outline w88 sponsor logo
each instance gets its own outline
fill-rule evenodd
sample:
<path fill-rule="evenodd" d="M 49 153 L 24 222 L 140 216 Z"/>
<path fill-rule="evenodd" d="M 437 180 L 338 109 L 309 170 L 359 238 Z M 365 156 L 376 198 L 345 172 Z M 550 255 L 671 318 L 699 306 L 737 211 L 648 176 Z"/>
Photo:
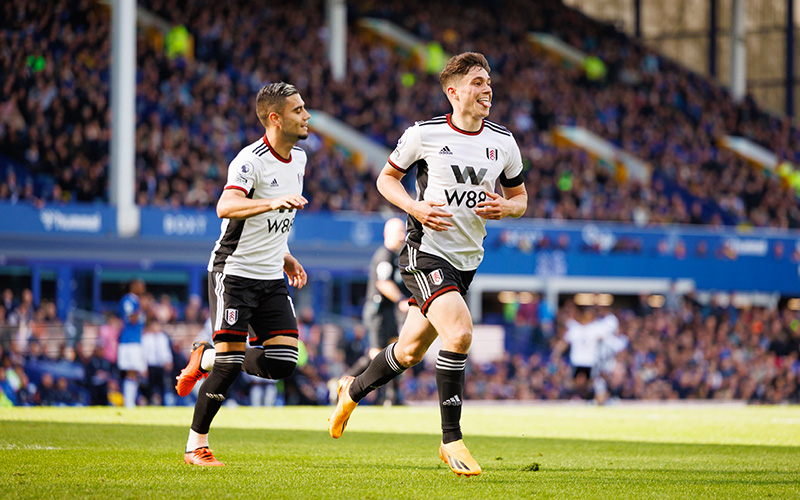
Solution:
<path fill-rule="evenodd" d="M 293 225 L 293 219 L 287 219 L 283 219 L 275 220 L 267 219 L 268 227 L 268 232 L 273 233 L 273 232 L 278 233 L 285 233 L 289 231 Z"/>
<path fill-rule="evenodd" d="M 485 191 L 465 190 L 460 191 L 456 190 L 451 191 L 446 189 L 444 191 L 446 199 L 448 205 L 454 205 L 459 207 L 463 204 L 468 208 L 474 208 L 477 204 L 487 200 L 487 195 Z"/>

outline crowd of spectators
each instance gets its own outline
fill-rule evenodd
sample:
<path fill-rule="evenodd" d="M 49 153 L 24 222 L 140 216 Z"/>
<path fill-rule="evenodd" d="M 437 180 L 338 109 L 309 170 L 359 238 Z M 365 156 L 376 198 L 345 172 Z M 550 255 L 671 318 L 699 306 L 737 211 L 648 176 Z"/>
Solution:
<path fill-rule="evenodd" d="M 598 360 L 593 372 L 596 378 L 602 378 L 609 397 L 619 400 L 740 400 L 752 403 L 800 403 L 800 323 L 797 312 L 784 307 L 773 309 L 761 307 L 736 308 L 728 302 L 714 298 L 708 304 L 701 304 L 690 294 L 686 296 L 675 296 L 661 308 L 654 309 L 647 305 L 645 294 L 635 307 L 607 309 L 604 314 L 615 314 L 619 320 L 619 335 L 627 346 L 619 352 Z M 578 307 L 569 303 L 560 308 L 556 316 L 556 334 L 551 336 L 543 333 L 536 314 L 520 310 L 514 319 L 518 328 L 529 329 L 532 344 L 516 353 L 510 352 L 500 361 L 473 368 L 467 376 L 467 397 L 474 399 L 560 400 L 585 398 L 577 385 L 568 359 L 556 346 L 563 340 L 567 319 L 579 317 Z"/>
<path fill-rule="evenodd" d="M 360 2 L 351 6 L 347 47 L 348 73 L 342 82 L 333 81 L 323 50 L 331 36 L 324 22 L 324 1 L 308 0 L 299 5 L 257 5 L 245 2 L 196 2 L 149 0 L 141 4 L 173 24 L 185 24 L 195 41 L 194 58 L 168 57 L 145 30 L 139 31 L 137 56 L 137 201 L 144 206 L 208 206 L 213 204 L 224 180 L 226 164 L 242 146 L 259 135 L 251 98 L 265 81 L 281 79 L 296 83 L 311 109 L 322 109 L 390 148 L 410 123 L 448 111 L 436 77 L 420 70 L 411 57 L 358 29 L 354 21 L 363 16 L 386 17 L 425 40 L 437 40 L 449 54 L 472 49 L 485 53 L 492 64 L 495 101 L 491 118 L 512 128 L 524 154 L 530 218 L 615 220 L 637 223 L 752 224 L 756 226 L 799 227 L 800 211 L 794 192 L 784 188 L 779 181 L 715 145 L 724 134 L 743 135 L 774 151 L 781 160 L 800 161 L 800 150 L 793 149 L 800 135 L 788 120 L 765 115 L 750 98 L 737 106 L 724 89 L 645 49 L 611 27 L 589 19 L 555 1 L 541 2 L 510 1 L 491 8 L 478 2 L 465 2 L 458 17 L 450 16 L 450 4 L 415 0 L 400 3 Z M 40 203 L 103 200 L 106 196 L 109 126 L 109 27 L 107 10 L 86 0 L 45 5 L 14 0 L 3 6 L 5 50 L 0 51 L 0 69 L 8 75 L 0 95 L 4 118 L 0 125 L 0 151 L 25 169 L 7 168 L 0 182 L 0 199 L 33 199 Z M 387 206 L 374 187 L 374 174 L 343 150 L 315 135 L 304 144 L 310 154 L 305 191 L 313 210 L 376 211 Z M 653 165 L 652 183 L 620 179 L 611 169 L 582 152 L 554 145 L 552 132 L 557 125 L 581 125 Z M 531 31 L 547 31 L 604 62 L 604 74 L 590 80 L 583 68 L 567 66 L 532 49 L 524 37 Z"/>
<path fill-rule="evenodd" d="M 714 299 L 702 304 L 692 295 L 671 295 L 662 308 L 651 309 L 644 294 L 632 307 L 606 309 L 620 320 L 617 334 L 625 347 L 600 359 L 593 374 L 612 400 L 718 400 L 757 403 L 800 403 L 800 320 L 797 312 L 786 307 L 774 308 L 751 306 L 737 309 L 730 302 Z M 121 319 L 109 314 L 91 335 L 77 335 L 54 317 L 48 300 L 35 308 L 27 290 L 18 300 L 6 289 L 0 309 L 0 405 L 122 405 L 121 380 L 115 365 Z M 505 354 L 494 362 L 468 364 L 466 398 L 473 400 L 583 400 L 587 396 L 576 383 L 568 357 L 560 347 L 568 319 L 581 316 L 573 303 L 566 303 L 554 314 L 538 299 L 521 304 L 510 303 L 501 317 L 485 318 L 505 327 Z M 328 381 L 336 379 L 366 348 L 364 327 L 357 320 L 317 323 L 312 308 L 303 306 L 298 313 L 301 357 L 293 377 L 276 383 L 241 374 L 230 391 L 231 404 L 256 405 L 324 405 L 329 403 Z M 202 323 L 208 312 L 193 303 L 184 312 L 165 296 L 157 301 L 144 297 L 149 319 L 144 335 L 150 374 L 142 374 L 139 404 L 191 405 L 193 398 L 178 398 L 174 391 L 174 378 L 186 362 L 192 340 L 208 339 L 211 331 Z M 407 403 L 438 399 L 433 367 L 422 362 L 400 378 L 401 399 Z"/>
<path fill-rule="evenodd" d="M 44 299 L 36 306 L 30 289 L 23 290 L 18 299 L 11 289 L 4 289 L 0 306 L 0 405 L 123 405 L 123 399 L 120 390 L 121 374 L 116 366 L 118 341 L 122 325 L 121 319 L 115 313 L 108 313 L 102 321 L 77 321 L 74 317 L 62 322 L 56 315 L 55 303 Z M 152 296 L 145 296 L 147 322 L 142 339 L 143 349 L 148 367 L 140 376 L 142 404 L 178 404 L 171 381 L 187 360 L 184 353 L 190 340 L 181 329 L 181 335 L 167 335 L 165 328 L 179 321 L 188 321 L 198 326 L 190 330 L 195 333 L 206 314 L 195 297 L 179 310 L 173 305 L 168 294 L 155 301 Z"/>

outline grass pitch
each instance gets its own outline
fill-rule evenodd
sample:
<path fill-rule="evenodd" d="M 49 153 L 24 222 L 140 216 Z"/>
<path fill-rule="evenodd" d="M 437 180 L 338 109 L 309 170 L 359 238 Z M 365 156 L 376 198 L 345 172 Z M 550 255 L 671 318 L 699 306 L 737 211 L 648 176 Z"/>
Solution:
<path fill-rule="evenodd" d="M 434 407 L 357 408 L 342 439 L 332 440 L 326 432 L 330 408 L 222 408 L 211 429 L 211 447 L 227 467 L 201 468 L 183 465 L 182 454 L 191 418 L 191 408 L 40 408 L 0 409 L 0 498 L 174 498 L 343 499 L 432 498 L 447 499 L 584 498 L 800 498 L 800 407 L 660 406 L 481 406 L 467 403 L 462 424 L 467 444 L 485 472 L 472 478 L 454 476 L 438 458 L 438 409 Z"/>

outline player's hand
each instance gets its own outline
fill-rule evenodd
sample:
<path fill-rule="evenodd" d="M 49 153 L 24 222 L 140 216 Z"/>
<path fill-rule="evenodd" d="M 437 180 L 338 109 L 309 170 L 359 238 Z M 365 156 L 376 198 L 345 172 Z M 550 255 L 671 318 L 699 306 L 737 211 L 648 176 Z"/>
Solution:
<path fill-rule="evenodd" d="M 446 219 L 454 216 L 445 210 L 438 208 L 445 205 L 445 202 L 421 201 L 415 204 L 412 210 L 411 215 L 426 227 L 438 231 L 445 231 L 454 224 Z"/>
<path fill-rule="evenodd" d="M 407 313 L 409 310 L 409 303 L 407 299 L 403 299 L 398 302 L 397 303 L 398 308 L 401 313 Z"/>
<path fill-rule="evenodd" d="M 297 194 L 290 194 L 274 199 L 270 200 L 270 210 L 289 209 L 302 209 L 309 201 L 301 195 Z"/>
<path fill-rule="evenodd" d="M 498 194 L 496 193 L 487 191 L 486 194 L 490 199 L 486 201 L 478 203 L 473 210 L 479 216 L 486 219 L 498 220 L 508 216 L 513 208 L 513 204 Z"/>
<path fill-rule="evenodd" d="M 293 286 L 294 288 L 301 289 L 307 282 L 307 275 L 303 267 L 299 262 L 299 261 L 289 254 L 284 255 L 284 271 L 287 276 L 289 285 Z"/>

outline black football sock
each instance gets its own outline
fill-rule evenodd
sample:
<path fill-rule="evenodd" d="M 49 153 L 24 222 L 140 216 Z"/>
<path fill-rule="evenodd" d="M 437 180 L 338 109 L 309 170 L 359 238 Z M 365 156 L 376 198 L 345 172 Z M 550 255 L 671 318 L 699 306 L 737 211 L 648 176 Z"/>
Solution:
<path fill-rule="evenodd" d="M 405 371 L 405 367 L 401 366 L 394 355 L 394 349 L 395 343 L 388 346 L 373 358 L 366 370 L 360 375 L 356 377 L 350 388 L 349 393 L 354 402 L 358 402 L 372 391 L 382 386 Z"/>
<path fill-rule="evenodd" d="M 208 377 L 201 386 L 195 408 L 191 429 L 199 434 L 208 434 L 211 423 L 225 399 L 228 390 L 240 372 L 245 353 L 240 350 L 216 354 L 213 368 Z"/>
<path fill-rule="evenodd" d="M 352 376 L 357 376 L 364 372 L 367 368 L 371 362 L 371 358 L 367 355 L 362 355 L 343 375 Z"/>
<path fill-rule="evenodd" d="M 439 399 L 444 444 L 462 439 L 460 424 L 461 413 L 464 391 L 465 367 L 468 354 L 440 350 L 438 356 L 436 364 L 436 377 Z"/>
<path fill-rule="evenodd" d="M 263 348 L 254 348 L 246 349 L 243 368 L 246 373 L 262 378 L 276 380 L 282 379 L 291 375 L 295 368 L 299 357 L 298 348 L 293 346 L 272 344 L 268 345 Z"/>

